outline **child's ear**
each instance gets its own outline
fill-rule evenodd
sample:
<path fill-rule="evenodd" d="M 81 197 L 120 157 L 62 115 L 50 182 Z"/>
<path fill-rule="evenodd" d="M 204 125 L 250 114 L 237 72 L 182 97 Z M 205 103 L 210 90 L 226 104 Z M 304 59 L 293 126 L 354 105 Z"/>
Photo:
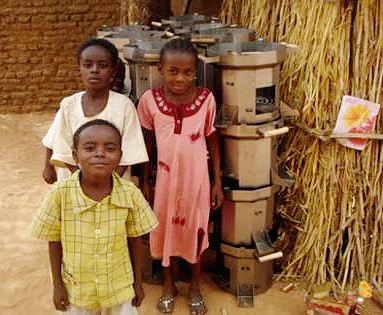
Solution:
<path fill-rule="evenodd" d="M 73 158 L 77 165 L 78 162 L 77 153 L 77 151 L 75 149 L 73 150 L 72 151 L 72 156 Z"/>
<path fill-rule="evenodd" d="M 117 66 L 114 66 L 113 69 L 111 76 L 109 79 L 109 83 L 111 83 L 115 80 L 117 73 Z"/>
<path fill-rule="evenodd" d="M 157 66 L 158 71 L 161 72 L 162 70 L 162 64 L 160 63 L 158 63 Z"/>

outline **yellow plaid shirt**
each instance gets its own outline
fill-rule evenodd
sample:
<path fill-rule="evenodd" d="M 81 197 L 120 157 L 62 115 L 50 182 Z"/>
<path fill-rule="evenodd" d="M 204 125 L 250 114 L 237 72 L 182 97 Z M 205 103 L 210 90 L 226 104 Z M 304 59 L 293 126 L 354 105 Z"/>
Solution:
<path fill-rule="evenodd" d="M 63 250 L 62 275 L 69 297 L 70 303 L 85 309 L 93 309 L 108 308 L 114 305 L 125 303 L 134 297 L 133 282 L 133 273 L 126 241 L 126 237 L 138 237 L 151 231 L 157 224 L 157 220 L 153 212 L 138 188 L 132 183 L 124 180 L 113 174 L 113 188 L 111 194 L 98 202 L 91 199 L 85 195 L 81 188 L 79 180 L 79 170 L 71 176 L 56 184 L 53 189 L 45 198 L 38 210 L 30 226 L 30 235 L 39 239 L 50 241 L 61 241 Z"/>

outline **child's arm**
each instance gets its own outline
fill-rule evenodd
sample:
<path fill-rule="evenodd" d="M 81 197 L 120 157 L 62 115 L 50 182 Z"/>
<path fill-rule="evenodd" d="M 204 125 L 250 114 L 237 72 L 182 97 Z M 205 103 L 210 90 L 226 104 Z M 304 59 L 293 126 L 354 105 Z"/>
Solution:
<path fill-rule="evenodd" d="M 130 257 L 133 270 L 134 277 L 134 281 L 133 285 L 135 293 L 135 296 L 132 301 L 132 306 L 137 306 L 141 305 L 141 303 L 145 295 L 142 285 L 142 275 L 141 264 L 143 251 L 142 247 L 141 238 L 139 237 L 127 237 L 127 240 Z"/>
<path fill-rule="evenodd" d="M 43 172 L 43 177 L 45 181 L 49 184 L 52 184 L 57 181 L 57 175 L 55 170 L 53 166 L 50 162 L 50 159 L 53 153 L 52 149 L 46 148 L 45 161 L 45 166 Z"/>
<path fill-rule="evenodd" d="M 143 129 L 143 133 L 147 151 L 148 153 L 149 158 L 149 162 L 143 163 L 142 166 L 142 175 L 140 178 L 140 186 L 142 193 L 147 201 L 150 201 L 150 187 L 149 183 L 150 167 L 151 160 L 154 156 L 155 152 L 155 135 L 154 131 L 146 129 Z"/>
<path fill-rule="evenodd" d="M 62 252 L 62 245 L 60 241 L 49 241 L 49 251 L 51 268 L 53 284 L 54 289 L 53 292 L 53 301 L 56 309 L 62 311 L 66 311 L 68 307 L 69 302 L 66 289 L 63 282 L 61 274 Z"/>
<path fill-rule="evenodd" d="M 220 158 L 218 142 L 218 132 L 216 131 L 211 134 L 211 135 L 207 137 L 208 147 L 212 161 L 213 180 L 211 192 L 211 197 L 212 209 L 214 210 L 218 209 L 221 205 L 224 198 L 223 196 L 221 179 Z"/>
<path fill-rule="evenodd" d="M 79 167 L 66 163 L 65 163 L 66 167 L 69 169 L 72 174 L 79 169 L 77 168 Z"/>
<path fill-rule="evenodd" d="M 121 177 L 123 176 L 125 172 L 128 167 L 129 166 L 118 166 L 115 171 L 116 171 L 117 174 Z"/>

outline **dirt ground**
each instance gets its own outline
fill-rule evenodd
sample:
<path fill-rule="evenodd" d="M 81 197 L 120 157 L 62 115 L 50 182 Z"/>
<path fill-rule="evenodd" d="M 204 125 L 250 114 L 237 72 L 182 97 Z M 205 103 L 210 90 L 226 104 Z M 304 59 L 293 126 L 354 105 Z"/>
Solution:
<path fill-rule="evenodd" d="M 5 115 L 0 115 L 0 133 L 1 137 L 0 164 L 0 175 L 1 179 L 0 194 L 0 281 L 0 315 L 45 315 L 56 314 L 51 301 L 51 290 L 50 275 L 46 242 L 35 240 L 28 236 L 28 226 L 40 200 L 49 189 L 49 185 L 45 184 L 41 176 L 44 156 L 44 151 L 40 141 L 47 129 L 53 117 L 53 113 L 34 113 L 17 115 L 13 114 Z M 260 314 L 265 315 L 305 315 L 304 290 L 298 288 L 286 294 L 280 291 L 281 283 L 275 283 L 271 289 L 265 293 L 254 297 L 254 308 L 236 308 L 236 297 L 222 291 L 211 281 L 211 275 L 204 273 L 202 287 L 208 307 L 210 315 L 219 315 L 224 314 L 223 309 L 230 315 Z M 139 310 L 140 315 L 157 314 L 155 307 L 156 301 L 161 293 L 161 286 L 145 284 L 146 298 Z M 180 283 L 180 295 L 176 300 L 174 314 L 184 315 L 189 314 L 187 306 L 187 283 Z M 373 301 L 368 301 L 365 311 L 366 315 L 382 315 L 383 311 Z"/>

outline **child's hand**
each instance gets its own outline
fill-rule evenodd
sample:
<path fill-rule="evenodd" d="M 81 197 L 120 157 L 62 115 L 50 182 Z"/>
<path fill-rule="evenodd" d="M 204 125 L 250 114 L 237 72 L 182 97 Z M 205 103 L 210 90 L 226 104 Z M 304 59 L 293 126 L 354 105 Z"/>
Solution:
<path fill-rule="evenodd" d="M 211 206 L 213 210 L 215 210 L 221 207 L 224 197 L 221 185 L 219 184 L 213 184 L 211 192 Z"/>
<path fill-rule="evenodd" d="M 141 303 L 143 299 L 145 296 L 143 288 L 141 283 L 136 283 L 136 281 L 133 285 L 134 290 L 135 292 L 135 296 L 132 301 L 132 305 L 136 307 L 141 305 Z"/>
<path fill-rule="evenodd" d="M 69 302 L 66 289 L 64 285 L 56 285 L 58 286 L 54 286 L 53 297 L 53 301 L 56 309 L 60 311 L 66 311 L 69 305 Z"/>
<path fill-rule="evenodd" d="M 140 188 L 141 188 L 141 191 L 144 197 L 149 204 L 151 202 L 150 197 L 150 186 L 148 181 L 143 181 Z"/>
<path fill-rule="evenodd" d="M 43 171 L 43 177 L 46 183 L 47 182 L 48 184 L 52 184 L 57 181 L 57 176 L 56 172 L 54 168 L 51 164 L 47 164 L 49 165 L 46 165 Z"/>

